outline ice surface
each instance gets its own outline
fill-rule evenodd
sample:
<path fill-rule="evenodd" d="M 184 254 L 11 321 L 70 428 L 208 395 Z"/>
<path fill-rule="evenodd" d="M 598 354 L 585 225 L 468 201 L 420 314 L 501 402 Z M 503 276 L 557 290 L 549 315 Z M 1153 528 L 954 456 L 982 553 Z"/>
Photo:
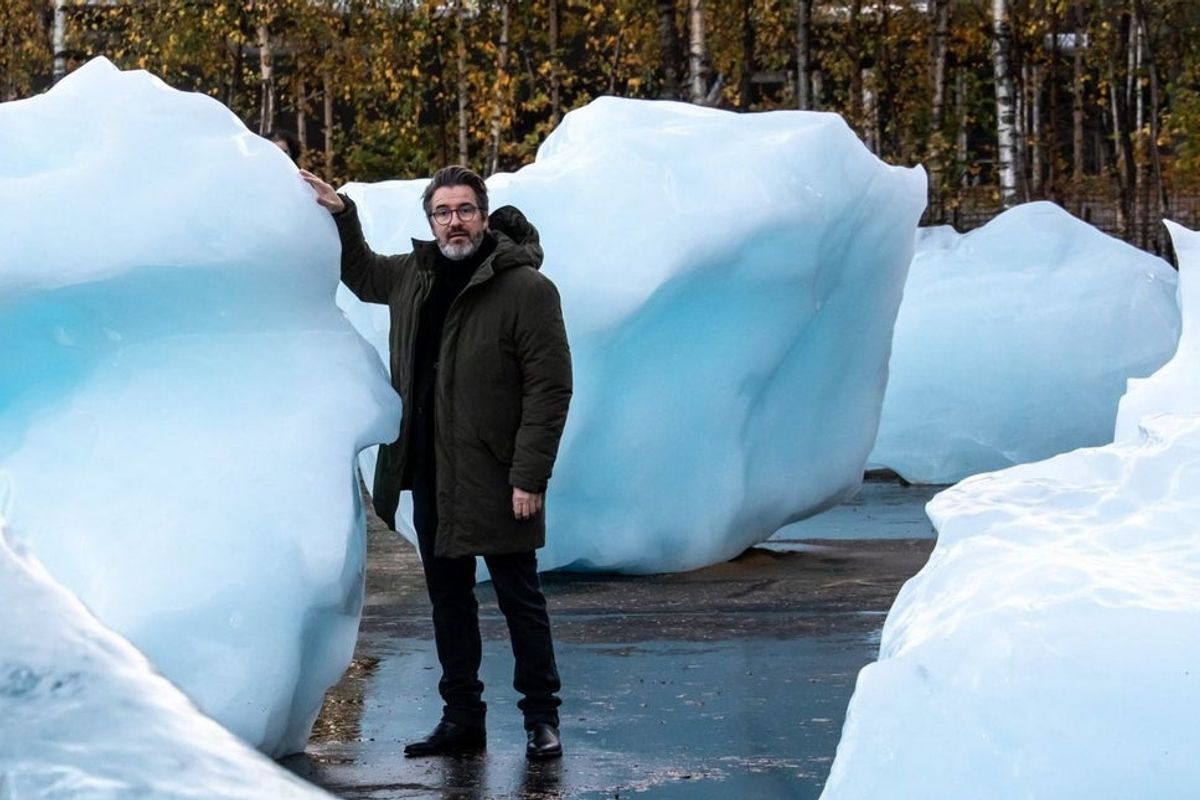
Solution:
<path fill-rule="evenodd" d="M 901 590 L 884 626 L 879 661 L 862 670 L 823 800 L 872 797 L 1190 798 L 1200 796 L 1200 731 L 1194 716 L 1200 705 L 1200 411 L 1194 404 L 1197 371 L 1181 346 L 1180 356 L 1143 384 L 1141 429 L 1135 437 L 968 479 L 935 497 L 927 508 L 940 536 L 928 565 Z M 1172 227 L 1184 275 L 1198 267 L 1197 234 Z M 1185 343 L 1200 314 L 1200 297 L 1182 296 Z M 1181 411 L 1180 396 L 1192 399 L 1191 411 Z"/>
<path fill-rule="evenodd" d="M 1196 276 L 1200 268 L 1200 234 L 1170 221 L 1163 221 L 1170 233 L 1179 264 L 1178 302 L 1182 308 L 1192 309 L 1190 315 L 1185 313 L 1178 348 L 1172 360 L 1151 377 L 1143 380 L 1131 380 L 1127 393 L 1122 397 L 1115 427 L 1115 441 L 1137 440 L 1138 422 L 1151 413 L 1185 412 L 1200 413 L 1200 329 L 1200 279 Z"/>
<path fill-rule="evenodd" d="M 103 59 L 78 70 L 45 95 L 0 106 L 0 353 L 0 507 L 56 579 L 76 593 L 104 623 L 132 642 L 206 712 L 251 744 L 275 756 L 302 749 L 326 688 L 337 680 L 352 654 L 362 594 L 364 535 L 353 461 L 359 448 L 394 436 L 400 410 L 380 362 L 333 305 L 339 244 L 334 226 L 279 148 L 247 131 L 235 116 L 211 98 L 174 91 L 144 72 L 119 72 Z"/>
<path fill-rule="evenodd" d="M 728 559 L 789 523 L 830 505 L 856 488 L 876 430 L 892 329 L 924 195 L 923 173 L 884 165 L 869 153 L 837 115 L 799 112 L 737 114 L 676 103 L 603 98 L 569 114 L 541 147 L 534 165 L 489 179 L 493 208 L 510 202 L 523 210 L 539 229 L 547 257 L 543 269 L 560 288 L 574 360 L 576 390 L 548 501 L 548 543 L 539 565 L 630 572 L 680 571 Z M 410 250 L 409 237 L 430 238 L 418 201 L 425 180 L 347 187 L 361 207 L 367 238 L 379 252 Z M 359 307 L 347 296 L 348 314 L 382 351 L 387 312 Z"/>
<path fill-rule="evenodd" d="M 1148 375 L 1172 356 L 1179 336 L 1179 314 L 1175 299 L 1176 273 L 1166 262 L 1106 235 L 1050 202 L 1024 204 L 1005 212 L 980 229 L 961 236 L 948 227 L 921 229 L 896 325 L 887 391 L 871 464 L 892 468 L 913 483 L 953 483 L 969 475 L 1036 460 L 1079 447 L 1110 443 L 1118 402 L 1130 377 Z"/>
<path fill-rule="evenodd" d="M 53 580 L 32 554 L 11 537 L 0 520 L 0 707 L 0 798 L 52 800 L 148 797 L 163 800 L 183 798 L 235 800 L 332 797 L 292 776 L 202 714 L 129 643 L 102 625 L 75 596 Z"/>

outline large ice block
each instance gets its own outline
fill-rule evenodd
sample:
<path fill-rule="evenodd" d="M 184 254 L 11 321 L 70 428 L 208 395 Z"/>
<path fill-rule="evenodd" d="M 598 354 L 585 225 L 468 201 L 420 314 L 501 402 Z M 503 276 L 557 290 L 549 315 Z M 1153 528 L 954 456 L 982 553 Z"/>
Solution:
<path fill-rule="evenodd" d="M 540 566 L 632 572 L 687 570 L 731 558 L 791 521 L 813 514 L 857 489 L 876 431 L 893 325 L 925 193 L 923 172 L 885 165 L 871 154 L 837 115 L 792 111 L 738 114 L 679 103 L 602 98 L 567 115 L 528 167 L 488 179 L 492 207 L 513 203 L 539 228 L 546 256 L 543 269 L 559 286 L 575 363 L 576 391 L 548 499 L 548 542 Z M 406 252 L 410 237 L 431 238 L 418 200 L 425 180 L 347 186 L 361 208 L 367 238 L 380 252 Z M 387 321 L 383 308 L 363 309 L 344 296 L 348 313 L 365 335 L 384 350 Z"/>
<path fill-rule="evenodd" d="M 1166 262 L 1101 232 L 1050 202 L 1035 202 L 1010 209 L 975 231 L 960 235 L 948 227 L 921 229 L 896 324 L 887 390 L 871 464 L 891 468 L 913 483 L 953 483 L 967 476 L 1111 441 L 1117 405 L 1129 378 L 1149 375 L 1174 353 L 1181 325 L 1175 299 L 1176 273 Z"/>
<path fill-rule="evenodd" d="M 400 409 L 380 361 L 334 306 L 338 256 L 337 230 L 285 155 L 210 97 L 175 91 L 145 72 L 120 72 L 101 58 L 77 70 L 44 95 L 0 105 L 0 461 L 0 508 L 33 547 L 55 578 L 80 596 L 104 623 L 128 639 L 205 711 L 248 742 L 275 756 L 302 749 L 327 687 L 337 680 L 352 655 L 362 595 L 365 534 L 353 460 L 360 448 L 394 437 Z"/>
<path fill-rule="evenodd" d="M 885 623 L 878 662 L 862 669 L 823 799 L 957 797 L 1003 800 L 1016 797 L 1185 798 L 1200 796 L 1200 772 L 1194 767 L 1200 741 L 1194 710 L 1200 707 L 1200 408 L 1180 398 L 1194 397 L 1197 364 L 1181 347 L 1181 355 L 1140 386 L 1153 388 L 1140 397 L 1141 426 L 1115 443 L 972 477 L 936 496 L 927 508 L 939 538 L 928 565 L 903 587 Z M 1173 227 L 1184 280 L 1197 268 L 1197 235 Z M 1184 341 L 1200 313 L 1200 298 L 1183 294 Z"/>
<path fill-rule="evenodd" d="M 202 713 L 175 687 L 160 675 L 138 650 L 100 623 L 73 594 L 55 582 L 24 544 L 13 538 L 0 519 L 0 694 L 0 797 L 63 800 L 83 798 L 153 798 L 157 800 L 328 800 L 333 796 L 308 785 L 257 752 Z"/>

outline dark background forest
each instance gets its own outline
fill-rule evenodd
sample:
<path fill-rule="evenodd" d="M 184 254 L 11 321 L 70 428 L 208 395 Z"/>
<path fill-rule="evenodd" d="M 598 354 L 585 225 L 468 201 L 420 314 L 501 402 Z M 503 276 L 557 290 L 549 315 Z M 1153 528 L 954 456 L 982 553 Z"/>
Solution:
<path fill-rule="evenodd" d="M 92 57 L 104 55 L 123 68 L 145 68 L 176 87 L 211 94 L 235 111 L 252 130 L 290 129 L 305 145 L 301 163 L 335 181 L 425 177 L 443 163 L 463 162 L 487 174 L 522 167 L 565 113 L 601 95 L 677 100 L 741 112 L 807 108 L 840 113 L 872 151 L 891 164 L 923 164 L 931 177 L 926 223 L 947 222 L 968 230 L 1015 203 L 1047 198 L 1120 237 L 1157 253 L 1166 248 L 1163 216 L 1197 227 L 1200 142 L 1191 136 L 1200 122 L 1200 0 L 680 0 L 0 0 L 0 100 L 35 94 Z"/>

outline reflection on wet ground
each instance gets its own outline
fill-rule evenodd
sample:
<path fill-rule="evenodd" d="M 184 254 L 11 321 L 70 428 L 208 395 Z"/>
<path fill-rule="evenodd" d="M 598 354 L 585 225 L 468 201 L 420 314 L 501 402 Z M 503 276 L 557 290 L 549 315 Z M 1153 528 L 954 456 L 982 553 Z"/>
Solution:
<path fill-rule="evenodd" d="M 876 645 L 871 637 L 858 634 L 783 640 L 742 640 L 694 645 L 684 642 L 641 642 L 628 646 L 563 644 L 559 664 L 569 692 L 562 716 L 567 755 L 559 765 L 527 765 L 523 756 L 524 735 L 510 682 L 511 661 L 505 641 L 491 641 L 486 644 L 483 680 L 489 688 L 489 751 L 481 758 L 404 760 L 400 755 L 404 741 L 435 723 L 441 706 L 433 690 L 437 659 L 427 641 L 405 640 L 390 643 L 375 670 L 364 705 L 357 742 L 329 742 L 309 747 L 309 778 L 347 797 L 373 798 L 394 797 L 493 798 L 526 797 L 600 798 L 654 790 L 653 797 L 815 798 L 827 773 L 856 671 L 873 657 Z"/>
<path fill-rule="evenodd" d="M 764 546 L 773 549 L 801 549 L 805 540 L 818 539 L 855 540 L 885 538 L 933 537 L 936 533 L 924 512 L 924 505 L 946 486 L 908 485 L 893 481 L 866 481 L 855 497 L 818 515 L 782 528 Z"/>
<path fill-rule="evenodd" d="M 432 798 L 439 800 L 510 798 L 734 798 L 817 798 L 827 776 L 858 670 L 875 657 L 884 616 L 901 584 L 922 566 L 933 544 L 922 524 L 906 539 L 818 542 L 794 553 L 754 549 L 733 562 L 687 574 L 643 577 L 546 575 L 564 688 L 563 732 L 566 755 L 560 763 L 528 764 L 523 757 L 524 736 L 512 684 L 512 661 L 504 626 L 488 586 L 480 587 L 485 642 L 482 678 L 487 686 L 489 745 L 486 755 L 470 758 L 403 759 L 403 742 L 422 736 L 438 720 L 437 669 L 419 563 L 407 544 L 373 526 L 368 597 L 355 665 L 329 697 L 306 754 L 284 761 L 293 770 L 345 798 Z"/>

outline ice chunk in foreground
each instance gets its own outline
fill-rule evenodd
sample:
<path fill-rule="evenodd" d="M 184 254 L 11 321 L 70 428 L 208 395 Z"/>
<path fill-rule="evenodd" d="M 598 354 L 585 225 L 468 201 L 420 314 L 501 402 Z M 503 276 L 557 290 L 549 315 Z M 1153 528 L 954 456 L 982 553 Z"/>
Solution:
<path fill-rule="evenodd" d="M 1141 436 L 969 479 L 938 495 L 927 507 L 940 536 L 928 565 L 901 590 L 884 627 L 879 661 L 861 671 L 823 800 L 869 798 L 1190 798 L 1200 796 L 1200 729 L 1194 720 L 1200 704 L 1200 413 L 1155 413 L 1175 409 L 1174 398 L 1195 391 L 1196 365 L 1178 358 L 1146 382 L 1165 406 L 1144 402 Z M 1196 235 L 1173 227 L 1184 276 L 1197 267 Z M 1196 325 L 1200 299 L 1184 295 L 1184 332 Z"/>
<path fill-rule="evenodd" d="M 792 521 L 817 512 L 857 488 L 877 427 L 891 333 L 925 191 L 922 171 L 887 166 L 872 156 L 837 115 L 788 111 L 738 114 L 677 103 L 602 98 L 568 115 L 541 147 L 534 165 L 489 180 L 493 209 L 509 202 L 521 208 L 540 230 L 547 273 L 560 288 L 575 363 L 576 391 L 548 501 L 548 545 L 540 558 L 541 567 L 647 572 L 685 570 L 728 559 Z M 430 238 L 418 199 L 425 180 L 347 187 L 362 209 L 367 238 L 381 252 L 410 250 L 409 237 Z M 383 350 L 387 312 L 348 307 L 360 330 Z"/>
<path fill-rule="evenodd" d="M 8 516 L 55 578 L 75 592 L 104 623 L 131 641 L 203 710 L 250 743 L 275 756 L 302 749 L 326 688 L 338 679 L 352 653 L 362 596 L 364 533 L 353 463 L 359 448 L 394 436 L 400 409 L 377 358 L 333 305 L 338 255 L 337 231 L 285 156 L 209 97 L 174 91 L 144 72 L 121 73 L 102 59 L 77 70 L 44 96 L 0 105 L 0 231 L 0 495 L 8 494 Z"/>
<path fill-rule="evenodd" d="M 948 227 L 921 229 L 896 324 L 888 384 L 872 464 L 889 467 L 913 483 L 952 483 L 971 475 L 1111 441 L 1117 405 L 1130 376 L 1147 376 L 1172 356 L 1179 336 L 1179 312 L 1175 301 L 1176 273 L 1166 262 L 1103 233 L 1051 203 L 1037 201 L 1008 210 L 982 228 L 961 236 Z"/>
<path fill-rule="evenodd" d="M 0 710 L 0 796 L 7 798 L 110 798 L 125 797 L 224 799 L 332 798 L 272 763 L 197 710 L 185 696 L 154 670 L 142 654 L 94 618 L 77 598 L 53 580 L 39 562 L 13 541 L 0 521 Z"/>

